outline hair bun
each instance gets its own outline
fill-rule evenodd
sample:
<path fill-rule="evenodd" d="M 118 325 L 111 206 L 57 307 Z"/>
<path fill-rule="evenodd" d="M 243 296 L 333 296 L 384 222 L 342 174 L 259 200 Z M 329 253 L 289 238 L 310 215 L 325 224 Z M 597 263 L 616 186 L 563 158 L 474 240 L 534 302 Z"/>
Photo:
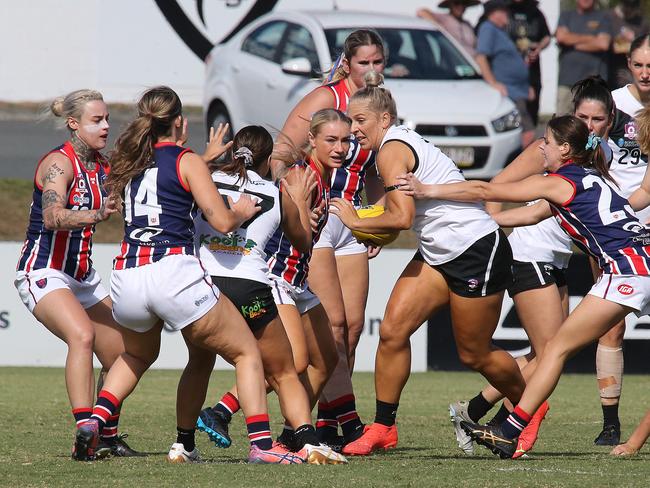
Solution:
<path fill-rule="evenodd" d="M 384 79 L 383 74 L 373 70 L 367 72 L 364 76 L 364 81 L 367 87 L 378 87 L 384 83 Z"/>
<path fill-rule="evenodd" d="M 50 105 L 50 109 L 53 114 L 57 117 L 61 117 L 63 113 L 64 96 L 60 96 L 60 97 L 55 98 Z"/>

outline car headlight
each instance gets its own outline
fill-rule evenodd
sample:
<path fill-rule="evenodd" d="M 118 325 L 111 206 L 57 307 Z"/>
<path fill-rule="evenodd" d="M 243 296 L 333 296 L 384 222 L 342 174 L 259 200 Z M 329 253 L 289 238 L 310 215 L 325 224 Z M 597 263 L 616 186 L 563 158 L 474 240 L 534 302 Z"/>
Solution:
<path fill-rule="evenodd" d="M 513 130 L 518 129 L 521 125 L 521 117 L 517 109 L 513 109 L 512 111 L 492 121 L 492 125 L 495 131 L 499 133 Z"/>

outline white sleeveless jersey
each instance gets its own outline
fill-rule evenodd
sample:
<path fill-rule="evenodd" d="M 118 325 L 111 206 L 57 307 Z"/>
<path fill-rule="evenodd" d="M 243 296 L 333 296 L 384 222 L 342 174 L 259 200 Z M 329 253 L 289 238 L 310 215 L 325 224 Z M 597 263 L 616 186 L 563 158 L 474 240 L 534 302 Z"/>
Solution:
<path fill-rule="evenodd" d="M 508 239 L 512 249 L 514 260 L 524 262 L 539 262 L 552 263 L 556 268 L 563 269 L 567 268 L 572 254 L 571 240 L 567 233 L 562 230 L 554 217 L 549 217 L 534 225 L 519 227 L 514 228 Z M 527 204 L 533 205 L 537 201 Z"/>
<path fill-rule="evenodd" d="M 211 276 L 232 277 L 242 278 L 270 284 L 264 250 L 267 243 L 281 223 L 281 207 L 279 190 L 274 184 L 263 179 L 253 171 L 248 171 L 248 180 L 245 184 L 237 177 L 217 171 L 211 175 L 225 201 L 229 195 L 235 203 L 242 193 L 248 194 L 261 205 L 261 210 L 251 219 L 243 224 L 240 228 L 227 234 L 222 234 L 210 226 L 201 213 L 195 218 L 195 243 L 202 263 Z"/>
<path fill-rule="evenodd" d="M 648 163 L 648 155 L 642 154 L 637 139 L 637 128 L 634 117 L 644 106 L 630 93 L 629 85 L 612 91 L 612 95 L 616 105 L 616 112 L 614 124 L 609 134 L 608 144 L 612 151 L 612 158 L 610 166 L 610 173 L 617 183 L 620 189 L 619 193 L 626 198 L 640 186 Z"/>
<path fill-rule="evenodd" d="M 415 200 L 416 213 L 413 228 L 418 236 L 420 252 L 426 261 L 433 265 L 446 263 L 456 258 L 482 237 L 498 229 L 498 225 L 485 211 L 483 204 L 454 202 L 443 200 L 427 199 L 425 200 Z M 452 160 L 445 155 L 433 144 L 427 141 L 414 131 L 402 126 L 391 126 L 382 140 L 382 146 L 388 142 L 397 140 L 407 145 L 415 155 L 415 166 L 412 172 L 423 184 L 442 184 L 466 181 L 461 172 Z"/>

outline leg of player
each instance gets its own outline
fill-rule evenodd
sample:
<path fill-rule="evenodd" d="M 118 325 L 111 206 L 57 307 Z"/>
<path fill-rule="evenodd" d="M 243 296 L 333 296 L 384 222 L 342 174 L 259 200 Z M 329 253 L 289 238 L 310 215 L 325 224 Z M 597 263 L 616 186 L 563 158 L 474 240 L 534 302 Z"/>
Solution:
<path fill-rule="evenodd" d="M 182 331 L 187 341 L 194 345 L 219 354 L 227 361 L 235 366 L 236 378 L 239 401 L 245 416 L 251 447 L 249 455 L 249 462 L 254 463 L 294 464 L 303 462 L 300 457 L 278 447 L 273 447 L 267 408 L 263 366 L 257 343 L 247 324 L 229 299 L 223 293 L 217 303 L 209 312 Z M 192 411 L 187 410 L 187 418 L 193 418 L 192 428 L 199 414 L 201 402 L 194 402 Z"/>
<path fill-rule="evenodd" d="M 397 445 L 397 437 L 396 416 L 401 394 L 410 374 L 411 358 L 410 337 L 432 314 L 447 304 L 449 300 L 449 290 L 444 277 L 440 272 L 421 261 L 412 260 L 405 268 L 391 293 L 380 329 L 380 339 L 375 364 L 376 414 L 374 422 L 359 439 L 345 446 L 342 453 L 353 455 L 368 455 L 378 449 L 388 449 Z"/>
<path fill-rule="evenodd" d="M 302 322 L 309 358 L 309 365 L 306 371 L 309 386 L 307 392 L 310 398 L 310 404 L 313 409 L 327 381 L 333 373 L 339 361 L 339 356 L 326 312 L 322 305 L 318 304 L 302 315 Z"/>
<path fill-rule="evenodd" d="M 610 453 L 612 455 L 624 456 L 637 454 L 650 436 L 650 410 L 649 410 L 639 424 L 630 437 L 627 442 L 616 446 Z"/>
<path fill-rule="evenodd" d="M 142 333 L 136 332 L 126 328 L 121 328 L 125 351 L 114 362 L 105 378 L 103 388 L 98 394 L 96 403 L 90 421 L 93 425 L 93 436 L 86 442 L 92 445 L 97 445 L 99 434 L 110 419 L 119 409 L 121 404 L 135 388 L 140 378 L 157 358 L 160 347 L 160 335 L 163 324 L 161 320 L 147 331 Z"/>
<path fill-rule="evenodd" d="M 503 393 L 514 403 L 518 401 L 525 387 L 525 382 L 513 357 L 505 351 L 492 347 L 491 338 L 498 323 L 503 297 L 503 291 L 478 298 L 466 298 L 451 292 L 450 297 L 451 314 L 453 330 L 460 359 L 463 364 L 472 369 L 479 372 L 494 386 Z"/>
<path fill-rule="evenodd" d="M 121 328 L 114 320 L 112 316 L 112 302 L 108 297 L 86 310 L 94 326 L 95 334 L 94 352 L 102 366 L 97 386 L 97 394 L 103 387 L 103 382 L 108 371 L 114 362 L 124 351 L 124 346 L 122 337 Z M 128 434 L 118 435 L 118 427 L 121 407 L 109 420 L 100 434 L 98 450 L 105 449 L 113 456 L 120 457 L 144 456 L 144 454 L 134 450 L 124 441 Z"/>
<path fill-rule="evenodd" d="M 620 441 L 621 429 L 618 411 L 623 379 L 624 365 L 623 339 L 625 331 L 625 321 L 621 321 L 599 339 L 596 355 L 596 368 L 598 385 L 603 416 L 603 429 L 594 441 L 595 445 L 617 445 Z"/>
<path fill-rule="evenodd" d="M 531 377 L 537 366 L 536 354 L 541 355 L 547 343 L 555 334 L 568 314 L 568 290 L 565 285 L 558 287 L 554 284 L 540 288 L 536 288 L 516 293 L 513 299 L 518 316 L 529 338 L 533 350 L 528 355 L 517 358 L 517 363 L 525 380 Z M 492 385 L 488 385 L 475 397 L 468 402 L 457 402 L 449 408 L 460 412 L 464 407 L 467 418 L 459 418 L 457 423 L 468 418 L 471 422 L 478 423 L 491 407 L 505 396 Z M 520 435 L 520 441 L 526 441 L 522 448 L 526 452 L 530 450 L 536 441 L 539 426 L 548 409 L 548 404 L 543 404 L 542 408 L 538 409 L 525 433 L 524 440 Z M 506 419 L 513 408 L 511 402 L 504 402 L 497 414 L 488 423 L 494 425 L 498 425 Z M 460 439 L 466 447 L 465 451 L 469 454 L 473 453 L 473 447 L 468 443 L 472 440 L 460 429 Z M 546 310 L 544 314 L 539 314 L 540 309 Z"/>
<path fill-rule="evenodd" d="M 282 413 L 293 429 L 294 448 L 309 464 L 338 464 L 346 462 L 345 458 L 335 453 L 325 446 L 321 446 L 314 427 L 311 422 L 311 408 L 309 399 L 295 369 L 291 352 L 291 346 L 280 318 L 278 316 L 255 334 L 261 354 L 267 381 L 278 395 Z"/>
<path fill-rule="evenodd" d="M 345 311 L 348 327 L 348 338 L 350 362 L 350 368 L 353 369 L 355 357 L 355 353 L 365 322 L 365 316 L 366 304 L 368 296 L 369 280 L 369 273 L 368 258 L 367 251 L 363 253 L 347 255 L 340 255 L 336 256 L 336 263 L 340 280 L 340 284 L 344 299 Z"/>
<path fill-rule="evenodd" d="M 338 424 L 335 409 L 329 404 L 344 396 L 353 395 L 350 381 L 341 384 L 341 370 L 349 376 L 348 355 L 348 328 L 345 312 L 344 299 L 337 270 L 334 249 L 329 247 L 314 248 L 310 261 L 309 277 L 311 290 L 317 295 L 328 317 L 336 345 L 339 357 L 339 365 L 326 385 L 320 398 L 318 404 L 316 428 L 319 440 L 338 449 L 344 442 L 343 438 L 338 435 Z M 342 391 L 348 387 L 350 391 Z"/>
<path fill-rule="evenodd" d="M 177 420 L 177 438 L 168 455 L 168 461 L 176 463 L 199 461 L 200 457 L 195 442 L 196 417 L 195 412 L 201 409 L 207 392 L 210 377 L 216 358 L 215 353 L 194 345 L 184 336 L 185 343 L 188 349 L 188 362 L 180 378 L 177 390 L 176 408 Z"/>
<path fill-rule="evenodd" d="M 507 419 L 499 426 L 482 426 L 469 422 L 463 422 L 462 425 L 475 441 L 487 447 L 504 458 L 512 457 L 516 449 L 516 440 L 520 433 L 531 420 L 532 415 L 553 391 L 559 379 L 566 361 L 570 356 L 597 339 L 633 309 L 592 295 L 587 295 L 562 325 L 556 335 L 547 345 L 536 371 L 530 379 L 518 405 Z"/>
<path fill-rule="evenodd" d="M 36 319 L 44 325 L 50 331 L 66 343 L 68 347 L 65 368 L 65 377 L 67 392 L 77 427 L 76 439 L 72 455 L 75 460 L 90 460 L 94 458 L 96 443 L 89 445 L 89 439 L 93 437 L 92 426 L 88 421 L 91 417 L 94 392 L 93 351 L 95 331 L 88 315 L 72 292 L 68 289 L 56 289 L 43 297 L 36 305 L 33 312 Z"/>

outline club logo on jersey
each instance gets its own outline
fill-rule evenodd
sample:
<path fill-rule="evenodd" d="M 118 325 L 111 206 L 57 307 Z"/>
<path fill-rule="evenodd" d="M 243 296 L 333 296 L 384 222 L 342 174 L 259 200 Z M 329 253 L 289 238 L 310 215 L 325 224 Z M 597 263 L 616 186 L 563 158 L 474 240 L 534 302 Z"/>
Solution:
<path fill-rule="evenodd" d="M 148 227 L 138 228 L 133 230 L 129 235 L 131 239 L 146 243 L 150 242 L 152 238 L 162 233 L 163 229 L 162 228 Z"/>
<path fill-rule="evenodd" d="M 42 289 L 44 289 L 47 285 L 47 278 L 42 278 L 44 279 L 40 279 L 35 282 L 38 287 Z"/>
<path fill-rule="evenodd" d="M 624 129 L 626 138 L 632 140 L 636 140 L 637 134 L 637 129 L 635 121 L 631 121 L 627 123 L 626 122 Z"/>
<path fill-rule="evenodd" d="M 479 282 L 477 279 L 471 278 L 473 279 L 469 279 L 467 283 L 468 285 L 468 289 L 471 291 L 475 291 L 479 284 Z"/>
<path fill-rule="evenodd" d="M 630 285 L 626 284 L 620 284 L 617 289 L 622 295 L 630 295 L 634 292 L 634 288 Z"/>

